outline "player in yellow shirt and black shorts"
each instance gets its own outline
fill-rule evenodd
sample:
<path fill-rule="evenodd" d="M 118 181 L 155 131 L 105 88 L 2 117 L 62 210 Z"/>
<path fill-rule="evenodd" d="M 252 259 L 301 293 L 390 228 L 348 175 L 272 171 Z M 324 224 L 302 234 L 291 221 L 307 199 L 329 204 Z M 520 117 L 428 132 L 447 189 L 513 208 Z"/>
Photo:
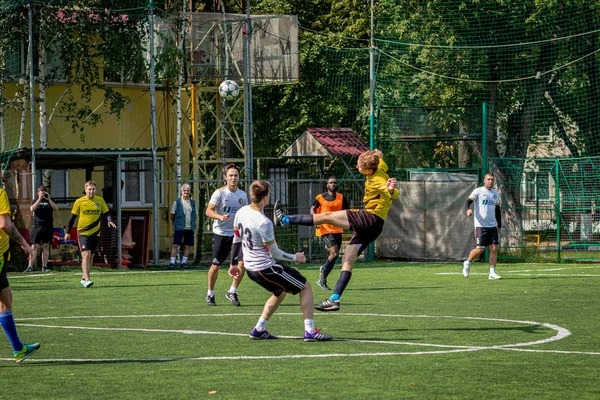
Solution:
<path fill-rule="evenodd" d="M 80 251 L 82 255 L 82 274 L 81 285 L 86 288 L 92 287 L 93 283 L 90 279 L 90 272 L 93 261 L 93 256 L 97 249 L 101 223 L 101 217 L 106 216 L 109 226 L 113 228 L 117 228 L 116 224 L 112 221 L 110 215 L 108 215 L 109 210 L 103 198 L 95 195 L 96 191 L 96 183 L 91 180 L 85 183 L 85 195 L 75 201 L 68 224 L 67 232 L 69 233 L 78 217 L 77 229 Z M 65 234 L 65 240 L 70 240 L 70 233 Z"/>
<path fill-rule="evenodd" d="M 6 263 L 9 259 L 9 243 L 11 239 L 21 246 L 29 260 L 33 257 L 33 253 L 32 249 L 16 228 L 11 219 L 11 212 L 7 194 L 4 189 L 0 189 L 0 323 L 9 341 L 13 348 L 13 355 L 17 363 L 21 362 L 37 351 L 41 347 L 39 343 L 22 343 L 17 332 L 12 312 L 12 293 L 7 276 L 7 268 Z"/>
<path fill-rule="evenodd" d="M 351 279 L 353 265 L 358 257 L 382 232 L 384 223 L 393 200 L 399 198 L 399 193 L 396 188 L 397 182 L 395 178 L 390 178 L 387 172 L 388 168 L 383 159 L 383 153 L 379 150 L 371 150 L 362 153 L 358 158 L 357 167 L 360 173 L 365 175 L 366 179 L 363 199 L 364 209 L 359 210 L 353 209 L 330 212 L 312 215 L 308 214 L 284 215 L 276 201 L 274 221 L 276 225 L 301 225 L 310 226 L 326 224 L 330 224 L 353 231 L 353 235 L 344 253 L 341 273 L 331 297 L 314 308 L 321 311 L 337 311 L 340 307 L 339 299 Z"/>

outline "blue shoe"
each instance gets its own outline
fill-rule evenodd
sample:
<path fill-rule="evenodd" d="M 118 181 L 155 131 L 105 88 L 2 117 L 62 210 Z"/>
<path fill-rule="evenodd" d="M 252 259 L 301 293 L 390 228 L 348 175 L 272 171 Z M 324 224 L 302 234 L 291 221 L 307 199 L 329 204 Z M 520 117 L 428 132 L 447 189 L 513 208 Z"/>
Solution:
<path fill-rule="evenodd" d="M 269 333 L 267 330 L 263 331 L 259 331 L 255 328 L 253 328 L 249 336 L 251 339 L 256 340 L 274 340 L 279 338 Z"/>
<path fill-rule="evenodd" d="M 33 354 L 34 353 L 40 348 L 40 344 L 38 343 L 24 343 L 23 346 L 22 350 L 13 352 L 14 357 L 17 363 L 19 363 L 23 361 Z"/>
<path fill-rule="evenodd" d="M 310 333 L 307 331 L 304 332 L 304 340 L 305 342 L 324 341 L 328 341 L 332 340 L 332 337 L 326 334 L 322 333 L 319 329 L 315 329 L 314 333 Z"/>
<path fill-rule="evenodd" d="M 170 263 L 168 266 L 168 269 L 173 270 L 175 269 L 175 265 L 174 263 Z"/>

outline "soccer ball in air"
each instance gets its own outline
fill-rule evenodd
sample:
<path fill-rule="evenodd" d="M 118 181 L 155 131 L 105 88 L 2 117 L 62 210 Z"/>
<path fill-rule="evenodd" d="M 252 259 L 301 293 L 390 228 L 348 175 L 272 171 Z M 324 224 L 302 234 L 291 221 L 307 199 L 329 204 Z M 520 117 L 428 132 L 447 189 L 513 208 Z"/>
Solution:
<path fill-rule="evenodd" d="M 231 80 L 225 80 L 220 84 L 219 88 L 219 92 L 220 96 L 226 100 L 231 100 L 238 96 L 240 91 L 239 86 L 235 81 Z"/>

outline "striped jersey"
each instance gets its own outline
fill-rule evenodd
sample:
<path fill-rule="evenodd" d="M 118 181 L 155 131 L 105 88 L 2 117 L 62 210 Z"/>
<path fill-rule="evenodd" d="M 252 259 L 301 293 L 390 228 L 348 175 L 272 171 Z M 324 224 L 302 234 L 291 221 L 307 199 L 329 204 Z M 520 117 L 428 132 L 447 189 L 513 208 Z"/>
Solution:
<path fill-rule="evenodd" d="M 384 160 L 380 158 L 377 171 L 372 175 L 366 176 L 364 196 L 363 199 L 365 211 L 369 212 L 385 220 L 391 206 L 392 200 L 396 199 L 400 196 L 396 187 L 391 195 L 387 189 L 387 182 L 389 178 L 387 171 L 388 171 L 388 167 Z"/>
<path fill-rule="evenodd" d="M 71 214 L 78 215 L 78 220 L 77 227 L 78 235 L 83 236 L 88 236 L 97 235 L 100 229 L 101 215 L 109 211 L 107 206 L 103 198 L 95 195 L 91 200 L 87 196 L 83 196 L 75 201 Z"/>

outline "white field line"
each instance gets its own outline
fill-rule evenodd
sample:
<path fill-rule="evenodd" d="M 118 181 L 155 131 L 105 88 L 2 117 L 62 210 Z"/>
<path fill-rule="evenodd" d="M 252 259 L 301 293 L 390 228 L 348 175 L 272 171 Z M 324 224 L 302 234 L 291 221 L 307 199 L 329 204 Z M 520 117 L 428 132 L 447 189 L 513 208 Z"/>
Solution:
<path fill-rule="evenodd" d="M 345 316 L 411 318 L 456 319 L 480 321 L 505 322 L 539 326 L 547 328 L 556 332 L 554 336 L 536 341 L 492 346 L 447 345 L 432 343 L 418 343 L 410 342 L 337 338 L 333 341 L 347 341 L 359 343 L 415 346 L 424 347 L 444 348 L 444 350 L 437 350 L 410 352 L 340 353 L 332 353 L 313 355 L 300 354 L 275 356 L 220 356 L 136 359 L 132 358 L 112 359 L 42 359 L 36 358 L 27 362 L 84 362 L 147 361 L 205 360 L 250 360 L 273 359 L 349 357 L 366 357 L 412 355 L 443 354 L 470 351 L 495 350 L 566 354 L 591 355 L 600 355 L 600 352 L 553 350 L 523 349 L 526 347 L 543 344 L 559 340 L 571 335 L 570 331 L 557 325 L 530 321 L 477 317 L 438 316 L 356 313 L 323 314 L 334 317 Z M 101 331 L 126 331 L 216 335 L 245 337 L 249 334 L 198 330 L 186 330 L 107 327 L 61 326 L 26 323 L 18 323 L 24 326 L 55 329 L 75 329 Z M 98 319 L 141 318 L 170 318 L 211 317 L 255 316 L 255 313 L 228 313 L 226 314 L 178 314 L 144 315 L 94 316 L 43 317 L 35 318 L 21 318 L 17 321 L 33 321 Z M 278 336 L 283 339 L 302 340 L 301 336 Z M 278 313 L 278 315 L 297 316 L 301 313 Z M 0 358 L 1 361 L 15 361 L 11 358 Z"/>

